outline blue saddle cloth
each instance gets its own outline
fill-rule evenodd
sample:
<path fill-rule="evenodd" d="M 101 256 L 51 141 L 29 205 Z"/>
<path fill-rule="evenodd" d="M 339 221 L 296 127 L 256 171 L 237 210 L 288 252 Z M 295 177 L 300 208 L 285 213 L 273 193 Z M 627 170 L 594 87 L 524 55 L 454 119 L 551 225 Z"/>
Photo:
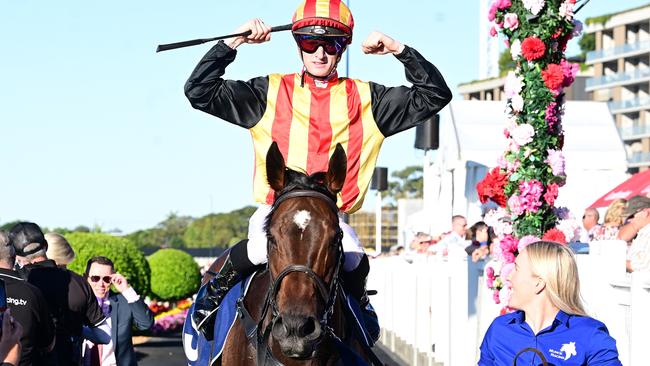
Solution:
<path fill-rule="evenodd" d="M 237 300 L 246 295 L 254 274 L 245 279 L 244 284 L 240 282 L 228 291 L 222 302 L 216 314 L 213 342 L 206 340 L 201 333 L 196 330 L 191 321 L 189 314 L 193 313 L 194 305 L 190 307 L 183 329 L 183 346 L 189 366 L 201 366 L 210 365 L 221 356 L 229 333 L 237 318 Z M 368 347 L 372 347 L 379 332 L 379 326 L 376 318 L 368 317 L 368 312 L 363 312 L 357 301 L 349 295 L 346 295 L 346 304 L 349 311 L 346 312 L 347 321 L 355 321 L 360 341 L 365 343 Z M 368 365 L 343 344 L 337 344 L 345 365 Z"/>
<path fill-rule="evenodd" d="M 216 315 L 214 331 L 214 337 L 212 342 L 205 339 L 202 334 L 195 329 L 190 316 L 194 309 L 194 305 L 191 306 L 185 321 L 183 331 L 183 346 L 189 366 L 203 366 L 210 365 L 221 356 L 229 332 L 234 324 L 237 317 L 237 300 L 245 295 L 248 290 L 253 274 L 245 279 L 243 286 L 241 281 L 231 288 L 222 301 Z"/>

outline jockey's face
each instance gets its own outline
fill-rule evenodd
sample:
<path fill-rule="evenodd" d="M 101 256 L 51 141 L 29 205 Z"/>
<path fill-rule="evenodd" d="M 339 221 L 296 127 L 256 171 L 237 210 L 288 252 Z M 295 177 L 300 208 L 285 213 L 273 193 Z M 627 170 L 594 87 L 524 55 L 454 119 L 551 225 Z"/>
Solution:
<path fill-rule="evenodd" d="M 326 78 L 335 71 L 340 55 L 331 55 L 325 52 L 323 46 L 319 46 L 315 52 L 310 53 L 300 50 L 304 66 L 307 72 L 314 77 L 319 78 Z"/>

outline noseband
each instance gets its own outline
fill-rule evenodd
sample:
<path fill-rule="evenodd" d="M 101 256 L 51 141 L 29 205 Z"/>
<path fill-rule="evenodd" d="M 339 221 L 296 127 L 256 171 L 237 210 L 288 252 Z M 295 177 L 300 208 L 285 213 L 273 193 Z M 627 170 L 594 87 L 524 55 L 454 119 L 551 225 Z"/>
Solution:
<path fill-rule="evenodd" d="M 257 365 L 264 365 L 269 358 L 273 365 L 283 365 L 273 357 L 268 348 L 268 340 L 273 326 L 280 316 L 277 304 L 277 296 L 282 280 L 288 275 L 295 272 L 307 275 L 315 284 L 321 297 L 326 303 L 325 311 L 319 321 L 323 334 L 321 340 L 325 336 L 336 337 L 333 329 L 329 324 L 334 311 L 337 295 L 340 291 L 339 280 L 339 272 L 344 258 L 342 244 L 343 231 L 339 228 L 334 243 L 337 247 L 337 258 L 333 275 L 329 288 L 323 279 L 310 268 L 304 265 L 288 265 L 275 279 L 271 278 L 271 285 L 267 294 L 258 330 L 258 340 L 257 349 L 258 359 Z M 301 198 L 308 197 L 320 199 L 327 203 L 331 210 L 338 216 L 338 208 L 335 201 L 329 196 L 323 193 L 311 190 L 297 189 L 280 194 L 275 200 L 272 208 L 272 212 L 283 202 L 293 198 Z M 261 335 L 260 333 L 270 307 L 273 316 Z"/>

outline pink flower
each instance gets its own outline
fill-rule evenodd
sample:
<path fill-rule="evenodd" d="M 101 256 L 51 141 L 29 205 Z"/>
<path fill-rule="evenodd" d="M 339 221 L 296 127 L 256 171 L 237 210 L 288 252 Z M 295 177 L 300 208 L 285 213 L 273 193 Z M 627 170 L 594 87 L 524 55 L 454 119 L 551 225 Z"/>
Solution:
<path fill-rule="evenodd" d="M 503 252 L 504 253 L 508 252 L 513 253 L 518 250 L 518 241 L 514 236 L 510 235 L 505 235 L 500 241 L 500 246 Z"/>
<path fill-rule="evenodd" d="M 497 31 L 494 26 L 492 26 L 489 31 L 490 36 L 494 37 L 495 36 L 497 35 Z"/>
<path fill-rule="evenodd" d="M 550 102 L 546 109 L 545 116 L 546 123 L 547 121 L 549 128 L 550 132 L 554 131 L 555 126 L 559 119 L 557 115 L 557 103 L 555 102 Z"/>
<path fill-rule="evenodd" d="M 572 63 L 568 62 L 563 58 L 560 63 L 563 72 L 564 78 L 562 86 L 567 87 L 571 85 L 574 81 L 577 73 L 579 69 L 579 65 L 576 63 Z"/>
<path fill-rule="evenodd" d="M 531 142 L 535 133 L 533 126 L 529 124 L 522 124 L 511 130 L 511 137 L 518 145 L 522 146 L 527 144 Z"/>
<path fill-rule="evenodd" d="M 509 31 L 513 31 L 518 28 L 519 24 L 519 22 L 518 17 L 516 13 L 507 13 L 504 17 L 504 28 L 511 30 Z"/>
<path fill-rule="evenodd" d="M 544 200 L 549 204 L 547 205 L 553 206 L 556 199 L 558 195 L 559 188 L 557 184 L 553 183 L 552 183 L 548 185 L 547 186 L 546 192 L 544 195 Z"/>
<path fill-rule="evenodd" d="M 499 10 L 503 10 L 510 7 L 512 5 L 511 0 L 499 0 L 497 6 Z"/>
<path fill-rule="evenodd" d="M 524 209 L 522 206 L 521 202 L 520 197 L 516 195 L 512 195 L 507 201 L 507 205 L 511 213 L 515 215 L 515 216 L 519 216 L 524 213 Z"/>
<path fill-rule="evenodd" d="M 494 21 L 496 17 L 497 7 L 497 3 L 495 2 L 493 2 L 490 7 L 488 13 L 488 19 L 490 22 Z"/>
<path fill-rule="evenodd" d="M 504 265 L 503 266 L 500 273 L 500 277 L 504 280 L 508 280 L 511 273 L 514 270 L 515 266 L 513 261 L 512 263 L 508 263 Z"/>
<path fill-rule="evenodd" d="M 521 207 L 524 211 L 533 212 L 537 212 L 539 208 L 542 204 L 540 200 L 542 194 L 543 186 L 541 182 L 537 180 L 532 180 L 528 181 L 524 181 L 519 184 L 520 196 L 519 202 Z"/>
<path fill-rule="evenodd" d="M 485 273 L 487 277 L 487 278 L 494 279 L 495 277 L 495 273 L 494 268 L 488 266 L 488 267 L 485 268 Z"/>
<path fill-rule="evenodd" d="M 552 170 L 553 175 L 558 176 L 565 176 L 565 160 L 562 151 L 549 149 L 547 150 L 548 156 L 544 163 L 549 164 Z"/>
<path fill-rule="evenodd" d="M 528 245 L 541 240 L 541 239 L 535 236 L 531 235 L 526 235 L 519 240 L 518 249 L 519 253 L 520 252 Z"/>
<path fill-rule="evenodd" d="M 494 289 L 493 294 L 493 299 L 496 304 L 500 304 L 500 300 L 499 291 L 498 289 Z"/>

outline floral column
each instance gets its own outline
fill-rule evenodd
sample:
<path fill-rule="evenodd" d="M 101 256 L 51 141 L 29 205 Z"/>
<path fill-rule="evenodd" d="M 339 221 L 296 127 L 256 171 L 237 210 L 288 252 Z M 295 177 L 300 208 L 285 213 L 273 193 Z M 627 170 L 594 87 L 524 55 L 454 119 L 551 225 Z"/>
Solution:
<path fill-rule="evenodd" d="M 562 151 L 564 140 L 562 121 L 564 106 L 564 88 L 572 85 L 579 65 L 567 62 L 564 54 L 568 41 L 581 32 L 582 24 L 573 19 L 575 0 L 494 0 L 489 11 L 489 20 L 493 23 L 490 32 L 493 36 L 501 33 L 516 65 L 516 69 L 508 73 L 505 84 L 506 106 L 504 134 L 508 142 L 506 151 L 499 159 L 495 168 L 476 186 L 481 202 L 485 203 L 489 198 L 506 210 L 513 227 L 501 236 L 501 261 L 510 265 L 521 247 L 540 238 L 562 242 L 568 240 L 562 232 L 556 228 L 560 212 L 554 208 L 559 188 L 565 184 L 564 158 Z"/>

